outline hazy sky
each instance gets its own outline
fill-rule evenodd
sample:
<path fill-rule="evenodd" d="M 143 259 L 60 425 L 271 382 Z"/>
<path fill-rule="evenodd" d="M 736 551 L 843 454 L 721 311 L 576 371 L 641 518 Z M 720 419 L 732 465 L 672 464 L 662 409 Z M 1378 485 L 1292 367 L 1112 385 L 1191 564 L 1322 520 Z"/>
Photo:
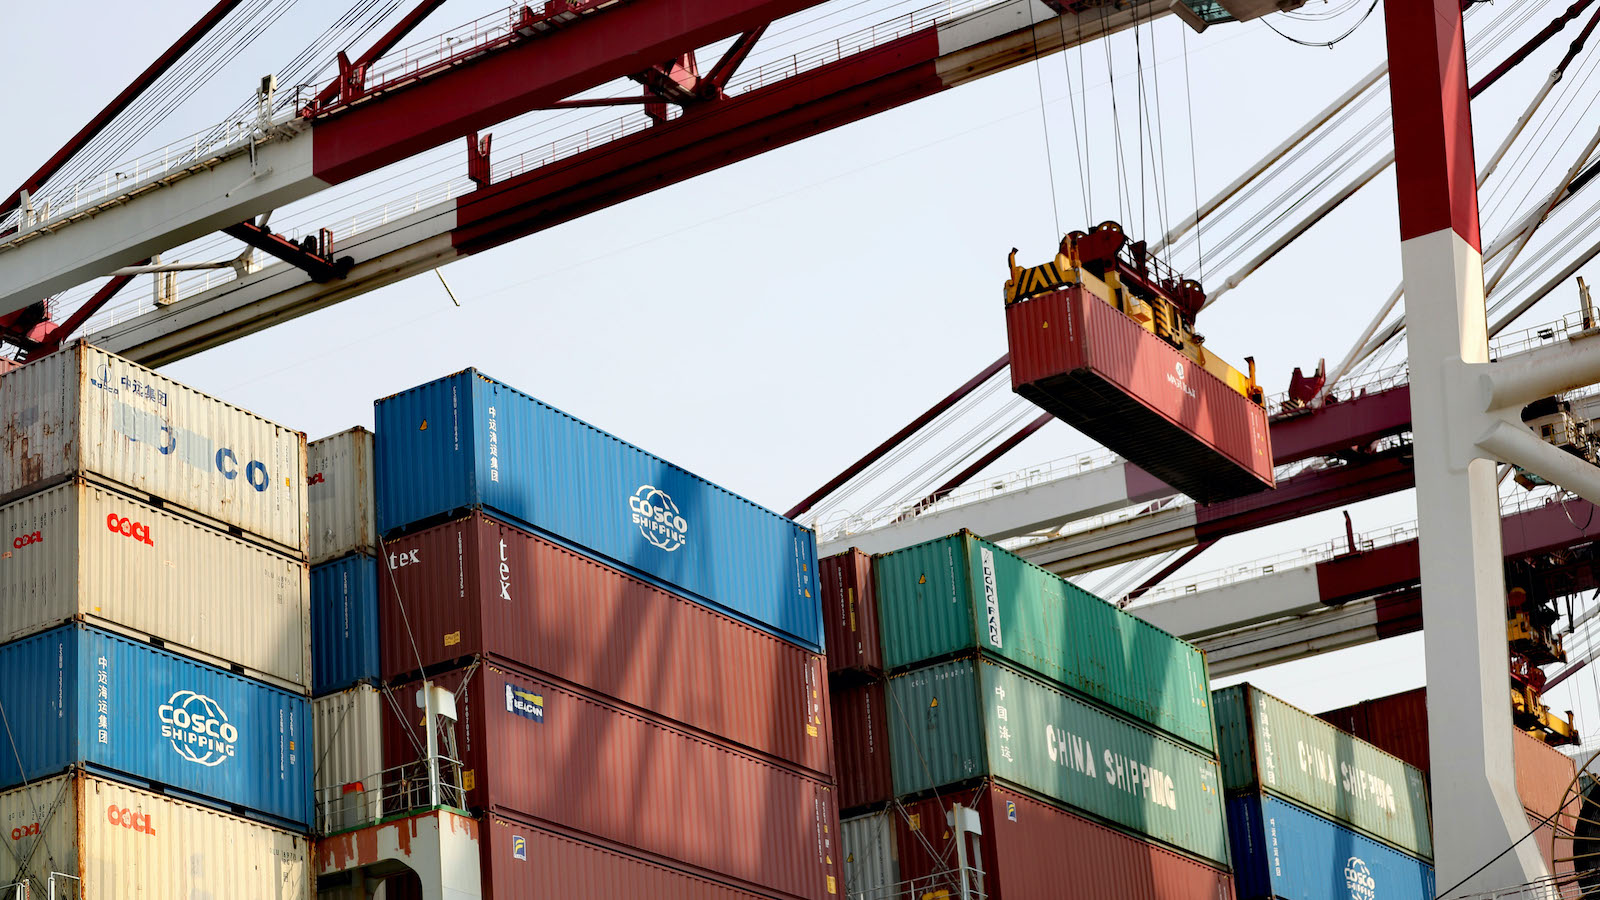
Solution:
<path fill-rule="evenodd" d="M 1113 41 L 1005 73 L 632 201 L 445 268 L 462 306 L 456 309 L 430 273 L 168 367 L 167 374 L 317 437 L 372 420 L 372 399 L 471 365 L 767 505 L 786 508 L 1006 349 L 1000 293 L 1007 249 L 1020 247 L 1024 261 L 1043 260 L 1059 238 L 1052 190 L 1063 230 L 1114 218 L 1153 236 L 1240 172 L 1383 59 L 1381 11 L 1333 50 L 1295 45 L 1259 23 L 1225 25 L 1195 36 L 1171 19 Z M 1400 278 L 1392 179 L 1387 172 L 1200 318 L 1210 348 L 1237 365 L 1253 353 L 1269 392 L 1285 388 L 1291 368 L 1341 356 Z M 17 184 L 208 6 L 211 0 L 155 0 L 137 6 L 96 0 L 72 4 L 0 3 L 0 30 L 9 40 L 6 142 L 0 143 L 0 180 Z M 1421 684 L 1421 640 L 1418 636 L 1268 670 L 1251 679 L 1305 708 L 1326 708 Z M 247 97 L 260 76 L 298 51 L 330 13 L 304 2 L 150 139 L 152 146 L 210 124 Z M 1198 572 L 1322 541 L 1343 533 L 1338 511 L 1225 541 L 1190 566 Z M 1563 49 L 1555 46 L 1491 91 L 1476 107 L 1481 155 L 1494 146 Z M 1139 213 L 1136 187 L 1124 193 L 1111 148 L 1121 126 L 1128 183 L 1140 184 L 1136 71 L 1143 64 L 1155 130 L 1141 171 L 1164 202 Z M 997 472 L 1087 449 L 1089 441 L 1054 423 L 994 467 Z M 1357 529 L 1375 529 L 1415 517 L 1409 493 L 1353 507 Z M 431 34 L 500 7 L 496 3 L 450 0 L 418 34 Z M 1360 14 L 1358 9 L 1327 23 L 1275 20 L 1284 31 L 1310 39 L 1334 36 Z M 873 23 L 869 4 L 835 0 L 843 31 Z M 1553 319 L 1575 302 L 1566 291 L 1546 304 Z M 1543 22 L 1559 4 L 1519 4 Z M 1203 266 L 1188 256 L 1173 262 L 1192 273 Z M 1116 77 L 1118 116 L 1111 109 L 1111 77 Z"/>

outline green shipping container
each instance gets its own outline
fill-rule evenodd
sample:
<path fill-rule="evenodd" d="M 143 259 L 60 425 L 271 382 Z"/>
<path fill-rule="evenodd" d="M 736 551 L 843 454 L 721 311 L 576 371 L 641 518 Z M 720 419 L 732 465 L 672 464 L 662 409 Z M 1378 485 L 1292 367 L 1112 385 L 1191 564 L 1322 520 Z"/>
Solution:
<path fill-rule="evenodd" d="M 1326 722 L 1246 683 L 1214 692 L 1224 785 L 1229 792 L 1268 792 L 1316 810 L 1378 840 L 1427 860 L 1433 859 L 1427 792 L 1423 772 Z"/>
<path fill-rule="evenodd" d="M 1067 694 L 1054 686 L 1000 663 L 979 657 L 953 660 L 894 676 L 889 680 L 891 734 L 890 753 L 896 795 L 909 795 L 989 775 L 1225 867 L 1229 865 L 1219 763 L 1195 750 Z"/>
<path fill-rule="evenodd" d="M 1208 673 L 1202 651 L 1001 548 L 964 532 L 876 557 L 873 567 L 879 606 L 885 666 L 892 671 L 973 650 L 994 654 L 1205 750 L 1215 751 Z"/>

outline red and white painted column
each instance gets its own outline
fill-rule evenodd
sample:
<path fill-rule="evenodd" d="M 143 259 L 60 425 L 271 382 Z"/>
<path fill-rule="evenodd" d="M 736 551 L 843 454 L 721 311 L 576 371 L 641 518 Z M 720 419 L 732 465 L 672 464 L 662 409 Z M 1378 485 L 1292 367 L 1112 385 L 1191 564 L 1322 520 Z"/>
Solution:
<path fill-rule="evenodd" d="M 1515 786 L 1507 687 L 1508 655 L 1496 464 L 1476 448 L 1482 405 L 1468 415 L 1475 387 L 1466 367 L 1489 362 L 1479 223 L 1462 17 L 1459 0 L 1390 0 L 1385 5 L 1393 113 L 1408 341 L 1431 747 L 1436 866 L 1439 891 L 1454 893 L 1508 888 L 1549 874 L 1533 840 L 1523 840 L 1528 824 Z"/>

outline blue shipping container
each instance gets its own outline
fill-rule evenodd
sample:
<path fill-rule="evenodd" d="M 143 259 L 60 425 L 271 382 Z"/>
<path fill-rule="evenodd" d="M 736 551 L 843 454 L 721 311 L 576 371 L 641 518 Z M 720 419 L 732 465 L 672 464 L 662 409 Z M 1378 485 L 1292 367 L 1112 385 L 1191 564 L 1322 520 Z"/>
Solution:
<path fill-rule="evenodd" d="M 1228 800 L 1229 833 L 1238 900 L 1433 900 L 1435 883 L 1432 865 L 1368 838 L 1293 804 L 1268 795 L 1244 795 Z"/>
<path fill-rule="evenodd" d="M 304 697 L 104 631 L 80 625 L 69 625 L 0 646 L 0 704 L 15 752 L 9 742 L 0 757 L 0 789 L 61 773 L 74 765 L 137 783 L 149 783 L 283 827 L 308 832 L 312 821 L 312 775 L 309 704 Z"/>
<path fill-rule="evenodd" d="M 379 529 L 382 533 L 478 506 L 607 563 L 613 564 L 813 651 L 822 651 L 821 610 L 815 595 L 816 549 L 812 531 L 470 368 L 376 402 L 376 470 Z"/>
<path fill-rule="evenodd" d="M 378 561 L 366 555 L 353 554 L 312 568 L 310 576 L 313 666 L 312 673 L 313 695 L 318 696 L 341 691 L 363 682 L 376 684 L 380 679 L 378 612 Z"/>

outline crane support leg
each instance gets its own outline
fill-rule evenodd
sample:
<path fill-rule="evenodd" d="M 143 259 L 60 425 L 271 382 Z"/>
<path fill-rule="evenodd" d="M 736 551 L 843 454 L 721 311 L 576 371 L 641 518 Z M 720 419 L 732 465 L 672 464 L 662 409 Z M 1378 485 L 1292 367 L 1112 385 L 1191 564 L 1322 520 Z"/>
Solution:
<path fill-rule="evenodd" d="M 1507 888 L 1548 876 L 1534 840 L 1522 840 L 1528 829 L 1513 775 L 1503 564 L 1495 465 L 1473 447 L 1478 435 L 1452 414 L 1466 385 L 1461 366 L 1488 362 L 1481 246 L 1462 17 L 1459 0 L 1390 0 L 1385 6 L 1395 140 L 1409 357 L 1422 593 L 1433 783 L 1450 786 L 1432 797 L 1439 896 Z"/>

